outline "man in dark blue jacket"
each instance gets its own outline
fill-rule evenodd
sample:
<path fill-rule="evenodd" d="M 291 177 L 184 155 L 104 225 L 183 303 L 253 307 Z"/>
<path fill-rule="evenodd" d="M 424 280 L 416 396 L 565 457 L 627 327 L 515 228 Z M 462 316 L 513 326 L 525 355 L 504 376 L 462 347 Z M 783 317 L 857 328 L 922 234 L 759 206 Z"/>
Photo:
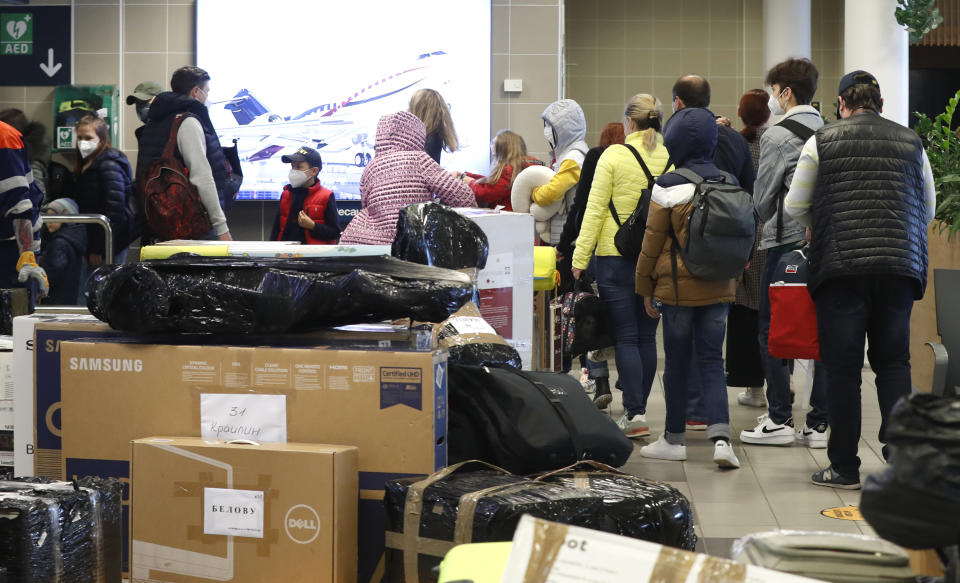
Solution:
<path fill-rule="evenodd" d="M 756 177 L 748 142 L 740 133 L 723 124 L 718 124 L 717 142 L 713 162 L 717 168 L 734 176 L 740 185 L 748 192 L 752 193 Z M 710 86 L 707 80 L 697 75 L 685 75 L 676 81 L 672 93 L 674 113 L 688 108 L 702 108 L 713 114 L 709 109 L 711 95 Z M 705 407 L 701 397 L 701 385 L 698 373 L 694 367 L 689 383 L 689 396 L 687 418 L 687 429 L 698 431 L 707 429 Z"/>

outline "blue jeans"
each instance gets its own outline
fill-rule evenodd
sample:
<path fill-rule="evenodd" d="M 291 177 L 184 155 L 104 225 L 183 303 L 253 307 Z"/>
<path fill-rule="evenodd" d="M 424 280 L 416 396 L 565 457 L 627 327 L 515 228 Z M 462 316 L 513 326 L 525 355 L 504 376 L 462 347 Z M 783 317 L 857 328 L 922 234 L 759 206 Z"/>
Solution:
<path fill-rule="evenodd" d="M 910 317 L 914 301 L 915 281 L 904 277 L 890 276 L 859 276 L 855 278 L 832 279 L 820 284 L 814 295 L 817 315 L 821 354 L 826 372 L 830 434 L 828 445 L 828 456 L 834 469 L 845 477 L 858 478 L 860 463 L 858 448 L 861 432 L 861 374 L 865 336 L 869 344 L 867 354 L 871 367 L 876 374 L 876 384 L 882 421 L 878 439 L 885 444 L 885 432 L 890 413 L 897 400 L 910 394 L 912 389 L 910 361 Z M 888 450 L 884 446 L 884 458 Z"/>
<path fill-rule="evenodd" d="M 768 342 L 770 323 L 770 305 L 767 291 L 775 275 L 778 264 L 785 252 L 770 248 L 761 281 L 761 289 L 758 318 L 758 337 L 765 378 L 767 383 L 766 394 L 769 406 L 768 410 L 771 421 L 778 424 L 784 424 L 793 417 L 793 407 L 790 389 L 790 361 L 774 357 L 769 353 Z M 806 417 L 806 424 L 811 427 L 828 421 L 825 373 L 821 362 L 814 362 L 814 378 L 810 401 L 812 407 Z M 824 350 L 821 343 L 821 355 Z"/>
<path fill-rule="evenodd" d="M 628 415 L 645 414 L 647 402 L 657 367 L 657 356 L 655 335 L 659 319 L 649 318 L 643 306 L 643 298 L 635 293 L 635 262 L 619 256 L 597 256 L 596 261 L 596 280 L 600 295 L 608 309 L 614 328 L 616 340 L 615 359 L 623 391 L 624 407 Z"/>
<path fill-rule="evenodd" d="M 665 364 L 664 381 L 666 408 L 666 440 L 671 443 L 683 443 L 686 426 L 688 391 L 688 383 L 692 370 L 696 369 L 699 374 L 706 417 L 708 437 L 730 439 L 730 428 L 722 350 L 729 304 L 722 303 L 698 307 L 683 307 L 663 305 Z"/>

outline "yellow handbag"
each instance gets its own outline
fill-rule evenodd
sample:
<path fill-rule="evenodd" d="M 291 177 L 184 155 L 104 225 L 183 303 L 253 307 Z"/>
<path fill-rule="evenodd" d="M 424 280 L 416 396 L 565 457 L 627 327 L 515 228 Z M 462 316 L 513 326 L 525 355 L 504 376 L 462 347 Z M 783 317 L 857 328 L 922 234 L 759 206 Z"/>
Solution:
<path fill-rule="evenodd" d="M 559 283 L 560 275 L 556 268 L 556 253 L 555 248 L 548 246 L 534 246 L 534 290 L 554 290 Z"/>

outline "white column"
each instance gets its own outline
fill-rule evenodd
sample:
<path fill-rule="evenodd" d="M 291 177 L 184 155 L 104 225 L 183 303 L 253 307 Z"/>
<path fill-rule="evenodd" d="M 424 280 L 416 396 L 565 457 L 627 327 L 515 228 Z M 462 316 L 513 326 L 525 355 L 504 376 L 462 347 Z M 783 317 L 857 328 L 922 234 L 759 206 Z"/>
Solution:
<path fill-rule="evenodd" d="M 765 68 L 761 75 L 765 76 L 767 71 L 775 65 L 791 57 L 804 58 L 811 58 L 811 0 L 764 0 L 763 5 L 764 61 Z"/>
<path fill-rule="evenodd" d="M 846 0 L 844 12 L 844 74 L 856 70 L 866 70 L 877 78 L 884 102 L 883 116 L 904 125 L 909 125 L 909 37 L 904 27 L 897 23 L 894 16 L 897 0 Z"/>

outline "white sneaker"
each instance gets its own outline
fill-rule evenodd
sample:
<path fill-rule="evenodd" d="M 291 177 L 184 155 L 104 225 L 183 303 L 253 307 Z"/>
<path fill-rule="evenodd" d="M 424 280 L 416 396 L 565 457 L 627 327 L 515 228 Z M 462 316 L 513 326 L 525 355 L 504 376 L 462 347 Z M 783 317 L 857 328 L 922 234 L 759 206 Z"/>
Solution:
<path fill-rule="evenodd" d="M 625 412 L 617 422 L 618 427 L 623 431 L 626 436 L 630 438 L 639 437 L 645 437 L 650 435 L 650 430 L 646 420 L 645 415 L 635 415 L 631 417 Z"/>
<path fill-rule="evenodd" d="M 730 443 L 725 440 L 718 440 L 715 444 L 715 449 L 713 457 L 713 461 L 721 468 L 740 468 L 740 463 Z"/>
<path fill-rule="evenodd" d="M 653 443 L 640 448 L 640 455 L 647 458 L 658 459 L 673 461 L 683 461 L 687 459 L 686 450 L 685 445 L 675 445 L 668 443 L 665 439 L 665 435 L 661 434 L 657 441 Z"/>
<path fill-rule="evenodd" d="M 796 438 L 797 442 L 804 444 L 811 449 L 822 449 L 827 448 L 828 442 L 827 427 L 827 423 L 821 423 L 811 428 L 805 424 L 803 428 L 797 432 Z"/>
<path fill-rule="evenodd" d="M 765 396 L 763 387 L 748 387 L 746 391 L 739 393 L 737 400 L 739 404 L 751 407 L 766 408 L 768 405 Z"/>
<path fill-rule="evenodd" d="M 788 420 L 785 424 L 777 424 L 770 420 L 769 415 L 763 415 L 758 418 L 758 425 L 752 430 L 742 430 L 740 436 L 741 441 L 751 444 L 768 445 L 789 445 L 794 443 L 795 439 L 795 430 L 792 419 Z"/>

